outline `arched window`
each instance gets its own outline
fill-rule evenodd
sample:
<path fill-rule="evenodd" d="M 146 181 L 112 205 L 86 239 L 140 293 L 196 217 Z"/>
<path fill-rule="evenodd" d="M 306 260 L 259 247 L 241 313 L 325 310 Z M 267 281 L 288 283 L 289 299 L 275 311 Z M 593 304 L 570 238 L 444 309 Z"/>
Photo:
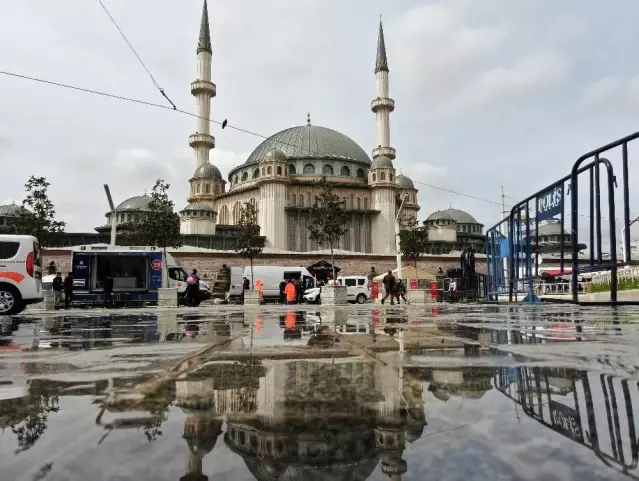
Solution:
<path fill-rule="evenodd" d="M 389 177 L 390 182 L 393 182 L 393 177 L 394 177 L 392 173 L 391 174 L 390 172 Z"/>
<path fill-rule="evenodd" d="M 372 181 L 375 182 L 376 182 L 376 175 L 374 172 L 372 175 Z"/>
<path fill-rule="evenodd" d="M 325 175 L 333 175 L 333 167 L 330 165 L 327 164 L 323 166 L 323 168 L 322 173 Z"/>
<path fill-rule="evenodd" d="M 304 198 L 303 194 L 300 194 L 299 199 L 299 206 L 302 207 L 304 206 Z"/>
<path fill-rule="evenodd" d="M 364 198 L 364 209 L 367 210 L 368 208 L 368 199 L 366 198 Z"/>
<path fill-rule="evenodd" d="M 294 175 L 296 174 L 296 170 L 294 165 L 290 164 L 289 167 L 289 169 L 290 175 Z"/>
<path fill-rule="evenodd" d="M 245 171 L 242 175 L 241 179 L 243 183 L 244 182 L 248 180 L 248 172 Z"/>
<path fill-rule="evenodd" d="M 364 178 L 364 173 L 365 175 L 363 168 L 362 170 L 361 168 L 357 170 L 357 177 L 360 178 Z"/>
<path fill-rule="evenodd" d="M 349 206 L 348 204 L 349 209 L 353 209 L 354 207 L 354 196 L 352 193 L 350 196 Z"/>
<path fill-rule="evenodd" d="M 205 186 L 205 192 L 208 194 L 210 194 L 210 184 L 207 183 Z"/>
<path fill-rule="evenodd" d="M 196 193 L 200 193 L 200 184 L 197 184 L 196 189 Z"/>
<path fill-rule="evenodd" d="M 234 225 L 238 225 L 240 221 L 241 211 L 241 204 L 238 200 L 234 205 L 233 210 L 233 223 Z"/>
<path fill-rule="evenodd" d="M 265 172 L 264 171 L 264 167 L 262 167 L 261 170 L 261 175 L 263 176 Z"/>
<path fill-rule="evenodd" d="M 253 173 L 253 179 L 255 179 L 259 178 L 259 169 L 255 169 Z"/>
<path fill-rule="evenodd" d="M 282 167 L 280 166 L 278 166 L 276 170 L 277 175 L 280 176 L 282 175 Z"/>
<path fill-rule="evenodd" d="M 228 207 L 226 205 L 222 206 L 221 211 L 219 217 L 220 224 L 224 225 L 228 225 L 229 223 L 229 211 Z"/>
<path fill-rule="evenodd" d="M 343 166 L 341 169 L 341 175 L 344 176 L 350 176 L 351 174 L 350 170 L 347 166 Z"/>
<path fill-rule="evenodd" d="M 359 196 L 357 199 L 357 209 L 361 209 L 361 199 Z"/>
<path fill-rule="evenodd" d="M 273 167 L 269 166 L 267 168 L 267 175 L 272 175 L 272 168 Z"/>
<path fill-rule="evenodd" d="M 383 181 L 387 180 L 386 179 L 386 175 L 385 172 L 381 172 L 380 176 L 380 180 Z"/>
<path fill-rule="evenodd" d="M 304 174 L 315 174 L 315 168 L 312 164 L 308 164 L 304 166 L 303 171 Z"/>
<path fill-rule="evenodd" d="M 296 206 L 297 198 L 297 197 L 294 193 L 292 196 L 292 206 Z"/>
<path fill-rule="evenodd" d="M 216 184 L 214 188 L 214 192 L 216 196 L 217 195 L 220 194 L 220 185 L 218 184 Z"/>
<path fill-rule="evenodd" d="M 238 175 L 234 176 L 234 180 L 233 183 L 236 184 L 238 183 L 238 176 L 236 176 Z"/>

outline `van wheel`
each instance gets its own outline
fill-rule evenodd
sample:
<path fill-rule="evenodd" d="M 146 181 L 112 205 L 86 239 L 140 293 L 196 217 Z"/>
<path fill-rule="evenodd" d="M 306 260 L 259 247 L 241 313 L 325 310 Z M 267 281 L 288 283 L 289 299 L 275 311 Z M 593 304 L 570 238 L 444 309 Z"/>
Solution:
<path fill-rule="evenodd" d="M 363 294 L 359 294 L 356 298 L 356 302 L 359 304 L 363 304 L 365 303 L 367 299 L 366 295 Z"/>
<path fill-rule="evenodd" d="M 15 287 L 3 283 L 0 287 L 0 315 L 11 315 L 16 314 L 22 311 L 22 301 L 20 293 Z"/>

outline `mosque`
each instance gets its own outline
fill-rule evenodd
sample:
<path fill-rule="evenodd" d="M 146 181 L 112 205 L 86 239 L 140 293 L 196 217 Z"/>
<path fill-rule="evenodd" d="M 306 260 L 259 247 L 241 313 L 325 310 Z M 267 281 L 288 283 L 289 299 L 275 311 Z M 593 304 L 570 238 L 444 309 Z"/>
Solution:
<path fill-rule="evenodd" d="M 197 116 L 195 132 L 188 139 L 195 153 L 195 170 L 189 181 L 190 187 L 187 205 L 180 210 L 182 244 L 218 250 L 233 250 L 237 239 L 241 207 L 247 202 L 255 204 L 259 213 L 258 221 L 268 251 L 313 252 L 321 249 L 309 236 L 310 209 L 318 192 L 317 183 L 324 175 L 349 212 L 348 229 L 335 248 L 341 251 L 390 255 L 396 253 L 395 217 L 403 201 L 403 215 L 417 215 L 419 210 L 418 191 L 410 177 L 397 172 L 395 167 L 396 151 L 390 144 L 390 115 L 396 107 L 389 91 L 389 66 L 381 20 L 379 26 L 375 67 L 375 96 L 370 105 L 376 121 L 377 141 L 371 156 L 350 137 L 326 127 L 313 125 L 309 114 L 305 125 L 290 127 L 274 134 L 257 146 L 244 163 L 232 169 L 225 180 L 209 153 L 215 146 L 215 140 L 210 131 L 211 99 L 216 96 L 216 86 L 211 79 L 212 51 L 207 4 L 204 0 L 197 50 L 197 75 L 191 86 L 191 94 L 196 98 Z M 433 213 L 426 220 L 429 236 L 428 254 L 447 254 L 472 244 L 479 253 L 484 251 L 483 225 L 466 212 L 451 208 Z M 107 212 L 107 224 L 95 228 L 97 234 L 68 234 L 60 246 L 107 242 L 112 222 L 123 228 L 140 220 L 152 197 L 144 195 L 127 199 L 116 208 L 116 218 Z"/>

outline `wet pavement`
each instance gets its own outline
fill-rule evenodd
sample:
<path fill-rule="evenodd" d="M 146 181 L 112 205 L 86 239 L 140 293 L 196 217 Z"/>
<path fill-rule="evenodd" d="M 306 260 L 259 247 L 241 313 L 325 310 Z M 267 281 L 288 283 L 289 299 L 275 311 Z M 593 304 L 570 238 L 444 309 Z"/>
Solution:
<path fill-rule="evenodd" d="M 29 312 L 21 317 L 0 319 L 0 480 L 293 480 L 352 481 L 445 479 L 474 480 L 596 480 L 639 479 L 639 385 L 639 310 L 631 307 L 608 308 L 555 305 L 519 306 L 360 306 L 333 308 L 302 306 L 221 306 L 199 309 L 82 310 L 63 312 Z"/>

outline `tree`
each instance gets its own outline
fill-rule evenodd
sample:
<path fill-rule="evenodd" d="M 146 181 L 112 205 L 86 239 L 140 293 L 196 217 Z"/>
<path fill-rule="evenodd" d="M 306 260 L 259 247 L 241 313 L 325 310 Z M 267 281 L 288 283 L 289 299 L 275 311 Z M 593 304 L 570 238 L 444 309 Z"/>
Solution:
<path fill-rule="evenodd" d="M 162 248 L 166 265 L 166 251 L 167 247 L 172 247 L 176 248 L 181 246 L 180 225 L 180 219 L 178 214 L 174 212 L 174 203 L 168 198 L 168 190 L 170 186 L 162 179 L 158 179 L 153 188 L 151 194 L 151 200 L 148 207 L 148 212 L 146 212 L 140 224 L 133 229 L 132 237 L 140 241 L 140 244 L 152 246 L 157 246 Z M 166 272 L 166 266 L 163 270 L 163 285 L 166 285 L 165 278 Z"/>
<path fill-rule="evenodd" d="M 240 216 L 239 223 L 240 229 L 235 250 L 244 257 L 249 259 L 251 272 L 251 285 L 254 289 L 253 262 L 255 258 L 262 253 L 265 245 L 265 238 L 260 235 L 260 227 L 258 223 L 258 210 L 255 202 L 245 202 L 240 210 Z"/>
<path fill-rule="evenodd" d="M 13 233 L 21 235 L 31 235 L 37 238 L 40 244 L 45 247 L 50 246 L 57 236 L 64 232 L 66 223 L 55 219 L 56 212 L 53 204 L 48 196 L 48 189 L 50 184 L 45 177 L 41 177 L 31 176 L 25 184 L 25 189 L 28 194 L 26 198 L 22 201 L 22 208 L 18 216 L 11 221 L 11 229 Z"/>
<path fill-rule="evenodd" d="M 401 228 L 399 232 L 400 253 L 409 258 L 413 261 L 415 269 L 417 270 L 417 260 L 423 255 L 426 250 L 428 238 L 426 227 L 419 224 L 415 215 L 409 215 L 402 218 L 401 223 Z"/>
<path fill-rule="evenodd" d="M 311 240 L 317 241 L 319 245 L 330 248 L 331 262 L 333 273 L 333 279 L 336 279 L 335 265 L 334 260 L 334 247 L 338 243 L 340 238 L 345 235 L 348 230 L 348 214 L 345 212 L 343 203 L 339 197 L 334 193 L 331 185 L 327 180 L 325 176 L 316 184 L 320 190 L 310 211 L 310 222 L 308 228 Z"/>

